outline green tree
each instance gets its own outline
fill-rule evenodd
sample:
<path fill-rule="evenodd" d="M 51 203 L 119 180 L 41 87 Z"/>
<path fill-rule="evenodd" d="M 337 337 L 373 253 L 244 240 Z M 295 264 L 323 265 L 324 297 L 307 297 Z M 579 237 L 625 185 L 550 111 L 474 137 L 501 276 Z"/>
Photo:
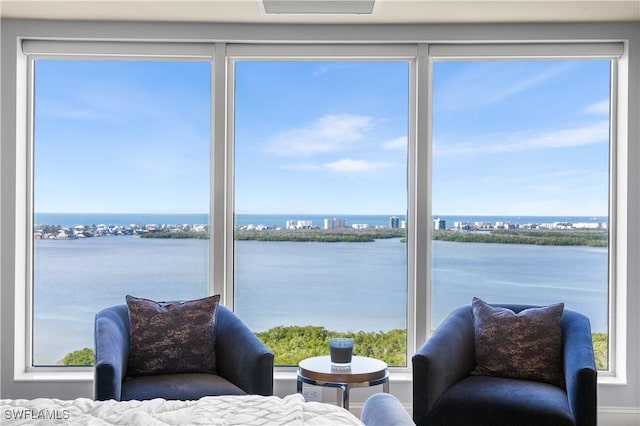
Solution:
<path fill-rule="evenodd" d="M 595 357 L 596 366 L 598 370 L 606 370 L 608 367 L 608 335 L 605 333 L 593 333 L 592 336 L 594 353 Z"/>
<path fill-rule="evenodd" d="M 275 354 L 275 364 L 283 366 L 295 366 L 302 360 L 309 357 L 325 355 L 329 354 L 328 343 L 329 339 L 335 337 L 350 337 L 354 339 L 354 355 L 371 357 L 383 360 L 390 366 L 404 366 L 406 362 L 406 330 L 396 329 L 385 332 L 358 332 L 340 333 L 317 326 L 278 326 L 263 332 L 256 333 L 257 337 Z M 592 338 L 597 370 L 605 370 L 608 366 L 608 335 L 604 333 L 593 333 Z M 61 364 L 69 366 L 92 366 L 94 362 L 94 351 L 87 347 L 67 354 Z"/>
<path fill-rule="evenodd" d="M 90 348 L 85 347 L 85 348 L 68 353 L 63 359 L 62 362 L 63 365 L 72 366 L 94 366 L 94 351 Z"/>
<path fill-rule="evenodd" d="M 406 331 L 398 329 L 385 332 L 356 332 L 340 333 L 317 326 L 279 326 L 264 332 L 257 333 L 258 338 L 275 354 L 275 365 L 296 365 L 302 360 L 309 357 L 325 355 L 329 354 L 328 342 L 331 337 L 350 337 L 354 339 L 354 355 L 373 357 L 384 361 L 391 366 L 404 366 L 406 362 Z"/>
<path fill-rule="evenodd" d="M 467 232 L 463 232 L 448 230 L 435 230 L 432 236 L 432 240 L 439 240 L 455 242 L 465 242 L 511 244 L 551 245 L 560 246 L 573 246 L 608 247 L 608 231 L 604 230 L 579 230 L 555 231 L 545 230 L 541 231 L 531 230 L 494 230 L 489 233 Z"/>

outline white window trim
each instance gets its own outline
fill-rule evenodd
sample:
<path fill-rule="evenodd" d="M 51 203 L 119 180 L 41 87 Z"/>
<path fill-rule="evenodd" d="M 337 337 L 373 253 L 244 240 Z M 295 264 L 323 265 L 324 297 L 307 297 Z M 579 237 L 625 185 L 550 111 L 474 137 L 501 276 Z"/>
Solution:
<path fill-rule="evenodd" d="M 416 148 L 415 130 L 417 126 L 415 96 L 412 90 L 414 86 L 416 72 L 417 45 L 359 45 L 355 46 L 341 45 L 227 45 L 227 99 L 227 146 L 225 151 L 227 155 L 226 168 L 229 177 L 234 175 L 234 133 L 235 109 L 233 92 L 235 85 L 235 63 L 245 61 L 336 61 L 365 62 L 404 61 L 409 63 L 408 106 L 408 159 Z M 392 373 L 397 380 L 411 371 L 411 356 L 416 350 L 416 331 L 415 290 L 419 285 L 415 273 L 418 257 L 415 253 L 416 229 L 418 223 L 428 221 L 425 215 L 420 216 L 412 205 L 412 201 L 418 193 L 419 186 L 415 178 L 418 163 L 409 161 L 407 173 L 407 244 L 407 301 L 406 310 L 407 332 L 406 367 L 391 367 Z M 227 305 L 233 306 L 234 228 L 234 182 L 230 177 L 227 182 L 227 194 L 225 198 L 227 223 L 225 228 L 226 242 L 226 276 L 224 292 Z M 296 370 L 296 367 L 276 366 L 275 372 L 284 376 Z"/>
<path fill-rule="evenodd" d="M 436 61 L 459 60 L 572 60 L 606 59 L 611 61 L 610 110 L 609 217 L 609 233 L 610 243 L 608 249 L 609 274 L 608 291 L 609 324 L 608 331 L 608 369 L 598 371 L 598 384 L 627 384 L 627 378 L 627 329 L 627 249 L 628 245 L 627 238 L 629 224 L 627 214 L 627 197 L 617 197 L 619 193 L 627 193 L 628 170 L 627 165 L 628 147 L 626 114 L 618 112 L 627 111 L 626 96 L 619 96 L 621 92 L 620 87 L 628 87 L 628 76 L 625 67 L 620 67 L 618 63 L 627 61 L 627 55 L 624 43 L 610 42 L 606 43 L 568 43 L 494 44 L 443 44 L 429 46 L 429 60 L 431 65 Z"/>
<path fill-rule="evenodd" d="M 214 45 L 210 43 L 188 43 L 180 42 L 170 43 L 148 42 L 130 42 L 122 41 L 118 42 L 94 41 L 65 41 L 30 39 L 24 39 L 22 43 L 22 52 L 27 55 L 33 55 L 39 58 L 92 59 L 106 60 L 111 59 L 122 60 L 128 58 L 132 60 L 205 60 L 212 59 L 214 52 Z"/>
<path fill-rule="evenodd" d="M 91 381 L 93 377 L 93 367 L 56 367 L 32 366 L 33 352 L 33 323 L 33 279 L 32 268 L 33 240 L 32 236 L 33 224 L 33 161 L 34 67 L 35 61 L 44 59 L 93 60 L 196 61 L 206 61 L 213 62 L 216 47 L 212 44 L 167 43 L 86 42 L 23 40 L 22 51 L 19 55 L 18 61 L 25 77 L 23 81 L 17 81 L 18 102 L 24 102 L 26 114 L 24 128 L 17 127 L 17 132 L 24 133 L 24 144 L 17 143 L 16 162 L 16 242 L 15 265 L 16 269 L 15 292 L 14 376 L 14 381 Z M 210 278 L 209 288 L 211 292 L 212 286 Z"/>
<path fill-rule="evenodd" d="M 612 160 L 612 209 L 610 218 L 616 218 L 611 247 L 611 281 L 619 284 L 610 288 L 611 310 L 610 343 L 614 356 L 609 358 L 613 366 L 611 373 L 600 374 L 599 383 L 626 384 L 626 369 L 628 237 L 628 197 L 615 197 L 616 193 L 628 194 L 628 127 L 628 94 L 620 88 L 629 88 L 628 53 L 623 43 L 578 43 L 451 45 L 440 44 L 366 45 L 345 46 L 329 45 L 284 45 L 268 46 L 236 45 L 221 43 L 175 43 L 83 42 L 26 40 L 22 46 L 32 57 L 19 53 L 17 60 L 17 111 L 26 113 L 26 117 L 17 116 L 16 138 L 29 144 L 16 143 L 15 264 L 14 381 L 90 381 L 94 375 L 87 369 L 65 368 L 65 372 L 45 367 L 29 368 L 30 285 L 25 285 L 25 278 L 32 273 L 28 270 L 30 245 L 28 236 L 30 211 L 29 192 L 31 128 L 29 65 L 31 58 L 65 57 L 78 59 L 79 55 L 90 55 L 101 59 L 122 57 L 121 50 L 125 45 L 124 56 L 131 59 L 212 60 L 212 139 L 211 216 L 213 232 L 224 235 L 224 239 L 211 239 L 210 286 L 213 292 L 222 293 L 225 303 L 233 304 L 232 290 L 233 198 L 232 131 L 233 113 L 231 92 L 233 60 L 264 55 L 263 59 L 287 58 L 316 60 L 320 58 L 343 60 L 411 58 L 409 149 L 409 185 L 408 214 L 417 218 L 408 230 L 409 264 L 408 320 L 411 330 L 407 348 L 408 368 L 397 372 L 399 380 L 404 380 L 410 368 L 410 356 L 424 341 L 430 328 L 430 267 L 429 263 L 431 176 L 429 171 L 431 159 L 431 65 L 434 58 L 450 59 L 464 57 L 481 59 L 496 58 L 570 58 L 609 57 L 619 60 L 613 75 L 618 90 L 612 91 Z"/>

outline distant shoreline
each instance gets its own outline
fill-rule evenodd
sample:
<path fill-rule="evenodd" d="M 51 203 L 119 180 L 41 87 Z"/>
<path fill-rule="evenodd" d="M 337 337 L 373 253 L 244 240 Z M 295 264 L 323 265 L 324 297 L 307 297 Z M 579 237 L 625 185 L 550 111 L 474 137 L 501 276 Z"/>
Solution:
<path fill-rule="evenodd" d="M 522 244 L 538 245 L 566 246 L 608 247 L 608 231 L 601 229 L 513 229 L 482 231 L 449 230 L 432 230 L 432 240 L 465 243 Z M 236 229 L 233 236 L 236 241 L 293 242 L 317 242 L 322 243 L 345 242 L 373 242 L 377 240 L 399 238 L 402 242 L 406 242 L 406 229 L 394 228 L 368 228 L 364 229 L 342 228 L 340 229 L 299 229 L 295 230 L 277 229 L 256 230 Z M 135 235 L 140 238 L 165 239 L 209 239 L 209 232 L 205 230 L 198 231 L 171 228 L 163 230 L 116 233 L 110 236 L 129 235 Z M 68 235 L 62 232 L 63 236 L 59 233 L 54 237 L 36 237 L 42 239 L 67 240 L 72 239 L 101 237 L 105 235 L 85 235 L 81 237 L 74 235 Z"/>
<path fill-rule="evenodd" d="M 604 247 L 608 246 L 608 223 L 605 217 L 572 217 L 550 216 L 544 217 L 522 216 L 443 216 L 432 219 L 432 240 L 459 242 Z M 373 215 L 306 215 L 236 215 L 234 239 L 247 241 L 328 242 L 372 242 L 379 239 L 399 238 L 405 242 L 407 223 L 403 216 Z M 209 239 L 208 215 L 198 214 L 159 214 L 155 215 L 123 214 L 39 214 L 36 218 L 47 223 L 75 223 L 100 223 L 89 225 L 36 224 L 34 231 L 34 239 L 70 240 L 96 237 L 134 235 L 143 238 L 178 239 Z M 104 224 L 116 219 L 119 224 Z"/>

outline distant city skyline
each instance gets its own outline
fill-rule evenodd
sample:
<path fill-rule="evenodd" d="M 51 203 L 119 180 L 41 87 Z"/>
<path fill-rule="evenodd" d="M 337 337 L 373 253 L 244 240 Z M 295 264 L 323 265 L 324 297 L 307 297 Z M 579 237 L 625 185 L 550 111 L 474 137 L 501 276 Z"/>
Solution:
<path fill-rule="evenodd" d="M 35 219 L 36 228 L 45 225 L 57 225 L 65 227 L 72 227 L 77 225 L 96 226 L 100 225 L 135 226 L 148 225 L 196 225 L 207 224 L 207 214 L 193 213 L 159 213 L 155 214 L 121 213 L 37 213 Z M 368 224 L 374 226 L 387 226 L 394 217 L 399 219 L 399 225 L 408 220 L 406 215 L 380 214 L 369 215 L 329 214 L 303 214 L 292 213 L 288 214 L 235 214 L 235 225 L 287 226 L 287 222 L 309 221 L 315 226 L 323 226 L 327 221 L 333 222 L 335 227 L 344 225 L 348 226 L 359 223 Z M 456 222 L 473 224 L 477 222 L 494 224 L 498 222 L 517 224 L 551 224 L 559 222 L 603 224 L 608 223 L 608 216 L 516 216 L 494 215 L 489 216 L 473 215 L 433 215 L 431 219 L 434 223 L 438 221 L 451 225 Z"/>
<path fill-rule="evenodd" d="M 497 216 L 608 216 L 609 61 L 435 62 L 433 77 L 433 165 L 432 211 L 434 215 Z M 39 60 L 36 65 L 35 126 L 35 212 L 58 213 L 206 213 L 209 209 L 210 63 L 189 63 Z M 406 209 L 409 67 L 407 62 L 237 62 L 235 97 L 235 212 L 242 214 L 315 214 L 324 211 L 340 211 L 344 214 L 401 214 Z"/>

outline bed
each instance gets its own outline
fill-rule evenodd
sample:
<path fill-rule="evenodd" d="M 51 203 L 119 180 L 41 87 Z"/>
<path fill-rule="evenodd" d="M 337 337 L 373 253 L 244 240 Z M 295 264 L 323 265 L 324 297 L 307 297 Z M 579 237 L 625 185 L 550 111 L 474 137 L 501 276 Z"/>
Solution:
<path fill-rule="evenodd" d="M 66 400 L 43 398 L 28 400 L 23 399 L 7 400 L 0 400 L 2 425 L 145 425 L 325 425 L 364 425 L 358 418 L 346 410 L 334 405 L 315 402 L 306 402 L 301 394 L 292 394 L 282 398 L 274 396 L 240 395 L 207 397 L 192 401 L 184 401 L 157 399 L 142 401 L 97 401 L 85 398 Z"/>

